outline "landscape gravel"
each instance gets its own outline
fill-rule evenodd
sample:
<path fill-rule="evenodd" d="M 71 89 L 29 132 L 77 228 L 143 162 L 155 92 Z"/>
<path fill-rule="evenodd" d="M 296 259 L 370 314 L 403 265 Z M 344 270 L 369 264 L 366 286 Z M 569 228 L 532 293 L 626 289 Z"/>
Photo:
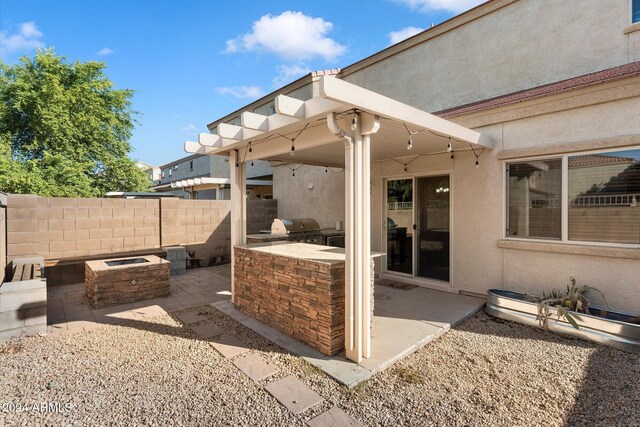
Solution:
<path fill-rule="evenodd" d="M 301 359 L 288 353 L 209 306 L 189 310 L 206 316 L 202 322 L 214 321 L 229 335 L 241 340 L 278 369 L 277 373 L 258 383 L 253 382 L 209 344 L 176 319 L 176 313 L 142 321 L 133 320 L 123 325 L 107 325 L 85 332 L 54 337 L 32 337 L 0 344 L 0 400 L 3 405 L 0 420 L 1 426 L 60 425 L 89 426 L 97 425 L 272 426 L 302 426 L 311 419 L 335 405 L 366 425 L 399 426 L 522 426 L 537 425 L 554 426 L 581 425 L 632 426 L 640 424 L 640 355 L 627 353 L 516 324 L 495 320 L 481 312 L 407 358 L 352 390 L 347 390 Z M 291 413 L 264 390 L 262 386 L 292 374 L 326 399 L 323 403 L 297 415 Z M 70 410 L 33 411 L 33 403 L 71 404 Z M 15 412 L 15 404 L 24 405 L 28 410 Z"/>

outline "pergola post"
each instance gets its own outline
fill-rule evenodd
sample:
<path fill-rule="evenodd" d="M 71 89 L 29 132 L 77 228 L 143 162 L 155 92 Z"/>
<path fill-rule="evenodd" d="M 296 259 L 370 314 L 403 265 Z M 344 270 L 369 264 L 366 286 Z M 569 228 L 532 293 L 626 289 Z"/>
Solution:
<path fill-rule="evenodd" d="M 233 272 L 235 267 L 234 252 L 234 246 L 241 245 L 246 243 L 246 163 L 239 161 L 238 150 L 232 150 L 229 157 L 230 177 L 231 201 L 230 223 L 231 243 L 231 270 L 232 268 L 231 282 L 232 302 L 235 302 L 234 280 L 234 276 Z"/>
<path fill-rule="evenodd" d="M 379 129 L 379 118 L 354 114 L 355 128 L 345 147 L 345 345 L 347 358 L 356 362 L 371 356 L 370 332 L 371 328 L 371 313 L 370 228 L 370 135 Z"/>

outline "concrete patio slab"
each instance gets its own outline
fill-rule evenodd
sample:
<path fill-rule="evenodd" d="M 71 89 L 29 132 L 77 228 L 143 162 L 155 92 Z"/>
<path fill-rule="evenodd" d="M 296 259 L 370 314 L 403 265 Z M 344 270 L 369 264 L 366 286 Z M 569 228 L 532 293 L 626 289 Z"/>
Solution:
<path fill-rule="evenodd" d="M 230 301 L 225 301 L 212 304 L 212 306 L 257 333 L 286 350 L 301 357 L 306 361 L 312 365 L 323 371 L 340 383 L 348 387 L 353 387 L 361 382 L 370 378 L 371 372 L 344 358 L 339 356 L 329 357 L 283 333 L 237 310 Z"/>
<path fill-rule="evenodd" d="M 182 313 L 175 316 L 182 322 L 182 323 L 188 325 L 200 322 L 207 319 L 207 317 L 200 314 L 196 312 L 185 312 L 187 313 Z"/>
<path fill-rule="evenodd" d="M 252 354 L 235 360 L 234 359 L 233 364 L 255 382 L 258 382 L 276 373 L 278 370 L 274 365 L 267 362 L 264 358 L 257 354 Z"/>
<path fill-rule="evenodd" d="M 321 403 L 325 400 L 322 397 L 299 380 L 293 376 L 289 376 L 269 384 L 265 388 L 269 393 L 288 409 L 295 414 L 301 413 L 312 407 Z"/>
<path fill-rule="evenodd" d="M 390 287 L 376 285 L 375 290 L 374 335 L 371 342 L 372 350 L 372 357 L 357 364 L 346 359 L 344 353 L 329 357 L 275 329 L 237 310 L 230 301 L 213 303 L 212 306 L 288 351 L 298 355 L 314 366 L 320 369 L 340 383 L 351 388 L 368 379 L 375 373 L 385 369 L 445 333 L 450 327 L 476 313 L 485 303 L 484 299 L 433 290 L 420 287 L 408 290 L 395 289 Z"/>
<path fill-rule="evenodd" d="M 48 327 L 51 334 L 70 333 L 79 332 L 90 329 L 89 325 L 67 327 L 67 322 L 92 322 L 96 324 L 125 324 L 131 320 L 143 320 L 192 307 L 198 307 L 213 302 L 229 299 L 230 295 L 230 280 L 216 273 L 215 268 L 201 268 L 187 271 L 184 275 L 170 278 L 171 296 L 158 298 L 99 309 L 94 309 L 90 307 L 85 296 L 84 283 L 56 286 L 52 286 L 47 289 L 47 322 L 50 327 L 52 324 L 59 325 L 54 328 Z"/>
<path fill-rule="evenodd" d="M 348 426 L 359 427 L 365 427 L 365 425 L 353 418 L 337 407 L 332 407 L 332 408 L 324 412 L 306 423 L 311 427 L 344 427 Z"/>
<path fill-rule="evenodd" d="M 224 330 L 220 328 L 217 324 L 210 322 L 212 323 L 207 323 L 192 327 L 191 329 L 202 338 L 207 339 L 221 335 L 224 333 Z"/>
<path fill-rule="evenodd" d="M 226 358 L 231 358 L 237 355 L 245 352 L 249 350 L 249 347 L 244 343 L 238 339 L 232 336 L 227 336 L 225 337 L 217 337 L 212 340 L 211 345 Z"/>

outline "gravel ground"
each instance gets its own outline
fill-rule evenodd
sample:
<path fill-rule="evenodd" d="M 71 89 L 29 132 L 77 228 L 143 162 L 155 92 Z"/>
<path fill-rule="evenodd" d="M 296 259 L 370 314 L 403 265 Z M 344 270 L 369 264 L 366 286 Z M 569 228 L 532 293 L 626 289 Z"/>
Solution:
<path fill-rule="evenodd" d="M 0 400 L 3 404 L 0 425 L 199 425 L 254 425 L 299 426 L 335 404 L 367 425 L 515 426 L 520 425 L 640 425 L 640 356 L 558 336 L 532 328 L 492 319 L 481 312 L 421 350 L 350 392 L 299 358 L 290 355 L 211 307 L 188 310 L 203 313 L 278 367 L 277 375 L 256 385 L 212 348 L 171 316 L 135 321 L 119 326 L 112 325 L 73 335 L 16 340 L 0 345 Z M 290 413 L 262 389 L 263 385 L 288 375 L 295 375 L 327 400 L 299 416 Z M 40 402 L 57 402 L 71 405 L 69 412 L 33 412 L 32 405 Z M 18 413 L 9 404 L 27 404 L 29 411 Z"/>

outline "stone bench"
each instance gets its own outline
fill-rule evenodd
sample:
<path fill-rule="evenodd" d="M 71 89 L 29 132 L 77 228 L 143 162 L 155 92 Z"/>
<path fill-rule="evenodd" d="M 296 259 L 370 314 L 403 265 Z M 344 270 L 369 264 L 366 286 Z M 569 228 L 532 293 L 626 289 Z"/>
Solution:
<path fill-rule="evenodd" d="M 47 318 L 47 283 L 44 277 L 44 261 L 42 257 L 32 257 L 14 259 L 7 268 L 6 281 L 0 285 L 0 340 L 4 340 L 25 335 L 46 334 Z"/>

